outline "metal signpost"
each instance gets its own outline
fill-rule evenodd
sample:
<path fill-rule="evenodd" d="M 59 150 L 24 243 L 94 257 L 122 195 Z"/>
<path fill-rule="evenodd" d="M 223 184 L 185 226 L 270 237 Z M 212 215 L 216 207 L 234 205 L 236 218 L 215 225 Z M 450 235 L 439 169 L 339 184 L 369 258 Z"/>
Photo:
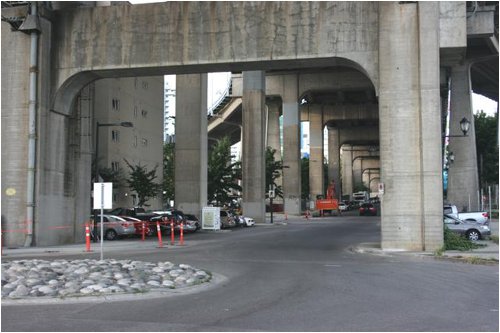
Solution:
<path fill-rule="evenodd" d="M 112 183 L 94 183 L 94 196 L 93 209 L 100 209 L 100 260 L 103 260 L 103 238 L 104 234 L 103 217 L 103 209 L 112 209 Z M 94 221 L 95 225 L 98 221 Z"/>

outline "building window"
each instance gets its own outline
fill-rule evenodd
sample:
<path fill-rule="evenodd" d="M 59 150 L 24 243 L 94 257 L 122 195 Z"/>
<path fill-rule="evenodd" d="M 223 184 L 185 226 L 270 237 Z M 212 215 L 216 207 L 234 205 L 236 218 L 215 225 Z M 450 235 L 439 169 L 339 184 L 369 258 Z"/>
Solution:
<path fill-rule="evenodd" d="M 112 141 L 115 142 L 119 142 L 119 131 L 117 130 L 112 130 Z"/>
<path fill-rule="evenodd" d="M 120 167 L 119 162 L 115 161 L 112 161 L 111 163 L 111 167 L 112 171 L 118 171 Z"/>
<path fill-rule="evenodd" d="M 112 109 L 116 111 L 119 111 L 120 105 L 118 104 L 120 104 L 118 99 L 114 98 L 112 100 Z"/>

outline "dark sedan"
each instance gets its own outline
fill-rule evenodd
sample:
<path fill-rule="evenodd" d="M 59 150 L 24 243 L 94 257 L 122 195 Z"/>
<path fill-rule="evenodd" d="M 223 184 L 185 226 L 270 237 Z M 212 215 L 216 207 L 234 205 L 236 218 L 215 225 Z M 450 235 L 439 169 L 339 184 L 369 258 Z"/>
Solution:
<path fill-rule="evenodd" d="M 360 216 L 369 215 L 376 216 L 377 214 L 377 208 L 371 203 L 363 203 L 359 208 L 359 212 Z"/>

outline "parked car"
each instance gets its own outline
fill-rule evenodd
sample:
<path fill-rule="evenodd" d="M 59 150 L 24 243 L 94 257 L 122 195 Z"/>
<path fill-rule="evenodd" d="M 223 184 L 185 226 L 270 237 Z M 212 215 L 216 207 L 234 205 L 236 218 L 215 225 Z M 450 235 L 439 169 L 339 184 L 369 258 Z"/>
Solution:
<path fill-rule="evenodd" d="M 158 215 L 153 212 L 148 212 L 143 209 L 145 208 L 140 207 L 126 208 L 122 207 L 118 207 L 106 212 L 106 214 L 118 216 L 128 216 L 132 217 L 137 218 L 144 221 L 150 221 L 151 218 L 156 216 Z"/>
<path fill-rule="evenodd" d="M 135 235 L 136 231 L 134 224 L 134 222 L 126 220 L 120 217 L 113 215 L 102 215 L 103 225 L 103 235 L 106 240 L 114 240 L 120 237 Z M 95 224 L 95 233 L 99 238 L 101 234 L 100 227 L 101 215 L 98 215 L 98 220 Z M 94 216 L 92 214 L 91 218 L 92 222 L 94 220 Z"/>
<path fill-rule="evenodd" d="M 233 218 L 236 224 L 236 226 L 247 227 L 256 225 L 255 224 L 255 222 L 253 218 L 248 217 L 241 215 L 235 215 L 237 214 L 233 215 Z"/>
<path fill-rule="evenodd" d="M 174 220 L 174 232 L 179 232 L 181 223 L 183 223 L 183 232 L 195 232 L 200 228 L 198 220 L 193 216 L 196 220 L 187 219 L 185 214 L 181 210 L 170 209 L 172 210 L 160 211 L 154 211 L 153 213 L 157 214 L 158 216 L 151 218 L 151 222 L 161 221 L 160 228 L 167 234 L 171 232 L 171 223 L 170 221 Z M 166 227 L 169 230 L 165 230 Z"/>
<path fill-rule="evenodd" d="M 220 210 L 220 223 L 221 229 L 229 228 L 232 227 L 236 226 L 236 222 L 233 217 L 233 216 L 229 211 L 225 210 Z"/>
<path fill-rule="evenodd" d="M 477 223 L 473 222 L 464 221 L 456 218 L 450 215 L 444 215 L 443 219 L 444 221 L 444 225 L 450 230 L 455 233 L 462 235 L 466 237 L 472 241 L 476 241 L 482 239 L 486 236 L 492 234 L 488 223 L 484 224 Z"/>
<path fill-rule="evenodd" d="M 243 226 L 247 227 L 254 226 L 255 224 L 255 222 L 253 218 L 248 217 L 244 216 L 240 216 L 240 220 L 243 219 L 244 221 Z"/>
<path fill-rule="evenodd" d="M 196 226 L 196 230 L 199 230 L 201 227 L 201 225 L 198 218 L 194 215 L 190 214 L 184 214 L 185 217 L 188 224 L 194 224 Z"/>
<path fill-rule="evenodd" d="M 454 217 L 460 220 L 472 222 L 476 222 L 482 224 L 484 224 L 489 221 L 489 216 L 488 212 L 484 211 L 476 212 L 463 212 L 459 213 L 456 205 L 444 205 L 443 209 L 443 213 L 450 216 Z"/>
<path fill-rule="evenodd" d="M 359 208 L 359 212 L 360 216 L 368 215 L 372 215 L 373 216 L 377 215 L 377 208 L 371 203 L 362 203 Z"/>
<path fill-rule="evenodd" d="M 341 201 L 338 206 L 339 210 L 342 211 L 346 211 L 348 210 L 348 206 L 345 202 Z"/>
<path fill-rule="evenodd" d="M 136 235 L 142 236 L 143 223 L 145 226 L 145 236 L 149 237 L 153 235 L 154 235 L 156 228 L 150 221 L 145 221 L 134 217 L 126 216 L 118 216 L 126 220 L 134 223 L 135 231 Z"/>

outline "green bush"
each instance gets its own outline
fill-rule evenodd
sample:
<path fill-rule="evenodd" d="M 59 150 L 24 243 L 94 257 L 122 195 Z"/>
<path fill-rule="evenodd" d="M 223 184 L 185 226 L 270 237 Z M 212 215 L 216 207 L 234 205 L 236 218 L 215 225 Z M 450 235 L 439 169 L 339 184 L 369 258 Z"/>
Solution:
<path fill-rule="evenodd" d="M 478 244 L 473 242 L 468 239 L 453 232 L 445 226 L 444 231 L 444 250 L 453 250 L 466 251 L 479 248 L 483 246 L 482 244 Z"/>

